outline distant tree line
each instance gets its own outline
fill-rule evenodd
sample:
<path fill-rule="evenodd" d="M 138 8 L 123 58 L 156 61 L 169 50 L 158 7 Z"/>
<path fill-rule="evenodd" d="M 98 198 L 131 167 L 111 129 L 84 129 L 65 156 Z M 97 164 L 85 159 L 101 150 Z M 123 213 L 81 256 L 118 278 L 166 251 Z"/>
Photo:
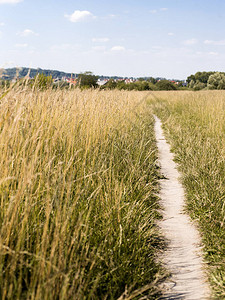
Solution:
<path fill-rule="evenodd" d="M 141 80 L 140 79 L 134 82 L 126 83 L 125 80 L 117 81 L 117 82 L 112 79 L 110 79 L 105 85 L 101 86 L 100 90 L 101 89 L 109 89 L 128 90 L 134 90 L 141 91 L 150 90 L 154 91 L 159 90 L 176 90 L 179 88 L 176 85 L 168 80 L 161 80 L 154 83 L 150 80 L 147 81 Z"/>
<path fill-rule="evenodd" d="M 51 70 L 32 69 L 25 68 L 19 69 L 14 68 L 10 69 L 6 69 L 5 75 L 2 73 L 2 80 L 0 80 L 0 88 L 5 89 L 10 88 L 11 78 L 17 79 L 18 84 L 23 85 L 25 84 L 30 87 L 42 90 L 52 87 L 53 89 L 58 88 L 74 88 L 78 87 L 82 89 L 91 88 L 99 88 L 100 90 L 109 89 L 146 91 L 147 90 L 157 91 L 166 90 L 172 90 L 189 89 L 197 91 L 204 89 L 225 89 L 225 72 L 198 72 L 187 77 L 187 86 L 183 87 L 183 82 L 179 81 L 175 83 L 169 80 L 150 77 L 142 77 L 135 81 L 128 82 L 124 79 L 123 81 L 120 77 L 111 77 L 103 86 L 99 86 L 97 82 L 99 78 L 104 79 L 104 77 L 97 76 L 90 72 L 81 73 L 76 75 L 76 79 L 68 82 L 60 80 L 56 83 L 54 78 L 70 78 L 71 74 L 63 72 Z"/>
<path fill-rule="evenodd" d="M 153 78 L 149 78 L 147 81 L 142 78 L 134 82 L 126 83 L 125 80 L 117 80 L 117 81 L 112 78 L 108 80 L 106 84 L 100 87 L 97 82 L 99 77 L 90 72 L 86 72 L 78 75 L 77 79 L 71 83 L 70 82 L 62 81 L 55 83 L 52 76 L 48 74 L 48 76 L 43 73 L 37 74 L 32 78 L 26 77 L 22 79 L 22 78 L 17 81 L 18 85 L 25 85 L 30 87 L 34 89 L 43 90 L 52 87 L 53 89 L 60 88 L 65 88 L 67 89 L 72 88 L 76 88 L 78 87 L 82 89 L 94 88 L 98 88 L 102 90 L 106 89 L 131 90 L 143 91 L 148 90 L 176 90 L 180 88 L 173 83 L 167 80 L 162 80 L 158 81 Z M 10 85 L 10 80 L 2 80 L 0 83 L 0 88 L 7 89 Z"/>
<path fill-rule="evenodd" d="M 174 90 L 178 89 L 178 86 L 168 80 L 162 80 L 158 81 L 151 77 L 146 80 L 142 78 L 140 78 L 136 81 L 134 82 L 126 83 L 125 80 L 115 80 L 112 78 L 108 80 L 108 82 L 100 87 L 101 90 L 108 89 L 129 90 L 145 91 L 146 90 Z M 94 88 L 99 87 L 97 83 L 97 81 L 99 77 L 95 75 L 94 75 L 90 72 L 87 72 L 79 74 L 77 82 L 77 86 L 78 86 L 83 89 L 86 88 Z M 182 87 L 182 82 L 181 85 Z"/>
<path fill-rule="evenodd" d="M 188 86 L 191 89 L 196 90 L 194 91 L 205 89 L 225 89 L 225 73 L 223 72 L 198 72 L 193 75 L 191 75 L 187 78 Z"/>

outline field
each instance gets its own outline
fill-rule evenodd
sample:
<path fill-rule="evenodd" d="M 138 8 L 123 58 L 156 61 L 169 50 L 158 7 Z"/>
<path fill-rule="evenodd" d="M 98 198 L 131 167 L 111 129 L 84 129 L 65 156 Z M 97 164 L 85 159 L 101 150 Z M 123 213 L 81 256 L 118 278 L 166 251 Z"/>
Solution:
<path fill-rule="evenodd" d="M 160 176 L 157 164 L 157 153 L 153 127 L 154 125 L 153 112 L 162 119 L 167 137 L 171 145 L 181 172 L 187 198 L 186 210 L 195 221 L 202 235 L 203 242 L 204 258 L 207 265 L 208 275 L 215 297 L 221 299 L 225 297 L 225 145 L 225 92 L 219 91 L 188 92 L 184 91 L 147 93 L 143 92 L 84 90 L 52 90 L 40 91 L 26 87 L 15 86 L 6 93 L 2 91 L 0 97 L 0 289 L 1 299 L 136 299 L 147 295 L 152 299 L 157 299 L 160 292 L 158 285 L 166 273 L 157 258 L 164 246 L 163 238 L 160 234 L 156 224 L 159 218 L 158 183 Z"/>
<path fill-rule="evenodd" d="M 201 92 L 165 92 L 154 94 L 158 99 L 153 100 L 155 108 L 155 113 L 162 119 L 167 136 L 171 144 L 182 175 L 182 180 L 186 190 L 187 202 L 186 208 L 190 215 L 196 222 L 202 235 L 204 246 L 204 254 L 208 269 L 208 275 L 216 299 L 225 299 L 225 189 L 225 91 L 203 91 Z"/>
<path fill-rule="evenodd" d="M 116 299 L 124 296 L 130 299 L 147 294 L 153 298 L 157 297 L 156 282 L 164 275 L 161 267 L 154 258 L 162 246 L 162 241 L 154 222 L 159 218 L 157 193 L 158 189 L 157 180 L 159 176 L 156 162 L 157 157 L 151 112 L 151 107 L 146 103 L 145 93 L 135 92 L 84 90 L 55 90 L 37 91 L 25 86 L 13 88 L 6 93 L 1 92 L 0 103 L 0 289 L 1 299 Z"/>

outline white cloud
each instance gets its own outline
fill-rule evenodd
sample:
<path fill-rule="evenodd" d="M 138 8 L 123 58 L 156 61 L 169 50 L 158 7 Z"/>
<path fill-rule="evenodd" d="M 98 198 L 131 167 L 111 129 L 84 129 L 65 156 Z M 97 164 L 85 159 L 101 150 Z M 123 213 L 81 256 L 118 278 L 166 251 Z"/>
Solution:
<path fill-rule="evenodd" d="M 186 45 L 190 46 L 188 45 L 194 45 L 198 43 L 198 40 L 194 38 L 192 39 L 186 40 L 182 43 L 185 45 Z"/>
<path fill-rule="evenodd" d="M 121 46 L 115 46 L 111 48 L 111 51 L 120 52 L 122 52 L 126 50 L 125 47 Z"/>
<path fill-rule="evenodd" d="M 107 14 L 109 15 L 102 16 L 101 19 L 104 20 L 108 20 L 117 18 L 119 15 L 113 14 Z M 94 18 L 96 18 L 95 16 Z"/>
<path fill-rule="evenodd" d="M 15 3 L 23 2 L 23 0 L 0 0 L 0 4 L 17 4 Z"/>
<path fill-rule="evenodd" d="M 91 12 L 87 11 L 84 11 L 76 10 L 70 15 L 65 14 L 65 17 L 69 19 L 70 21 L 75 23 L 78 22 L 90 20 L 96 18 Z"/>
<path fill-rule="evenodd" d="M 39 35 L 30 29 L 26 29 L 23 31 L 18 33 L 18 35 L 22 36 L 23 37 L 27 37 L 33 35 L 37 36 Z"/>
<path fill-rule="evenodd" d="M 92 38 L 92 42 L 98 42 L 102 43 L 110 41 L 109 40 L 109 38 Z"/>
<path fill-rule="evenodd" d="M 220 54 L 217 52 L 212 52 L 214 51 L 208 52 L 197 51 L 196 54 L 199 55 L 200 55 L 205 57 L 209 55 L 212 56 L 216 56 Z"/>
<path fill-rule="evenodd" d="M 158 11 L 155 9 L 151 10 L 150 11 L 151 14 L 156 14 Z M 166 11 L 169 9 L 167 8 L 160 8 L 159 11 Z"/>
<path fill-rule="evenodd" d="M 0 26 L 4 26 L 6 24 L 4 22 L 0 22 Z"/>
<path fill-rule="evenodd" d="M 223 46 L 225 45 L 225 40 L 220 40 L 216 41 L 212 40 L 206 40 L 205 39 L 204 44 L 210 45 Z"/>
<path fill-rule="evenodd" d="M 15 44 L 15 47 L 18 48 L 24 48 L 28 47 L 28 44 L 24 43 L 25 44 Z"/>
<path fill-rule="evenodd" d="M 169 32 L 168 35 L 169 36 L 174 36 L 174 33 L 173 32 Z"/>
<path fill-rule="evenodd" d="M 218 52 L 209 52 L 208 54 L 213 56 L 217 56 L 218 54 Z"/>

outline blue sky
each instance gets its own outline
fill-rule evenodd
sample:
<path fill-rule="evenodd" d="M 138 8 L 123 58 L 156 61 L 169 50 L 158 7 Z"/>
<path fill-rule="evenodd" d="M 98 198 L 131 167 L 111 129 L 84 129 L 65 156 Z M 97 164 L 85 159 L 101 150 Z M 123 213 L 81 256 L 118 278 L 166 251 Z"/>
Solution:
<path fill-rule="evenodd" d="M 87 71 L 100 75 L 141 76 L 148 76 L 184 79 L 189 75 L 198 71 L 225 71 L 225 0 L 219 0 L 156 0 L 115 0 L 111 1 L 103 0 L 21 0 L 0 0 L 0 67 L 10 67 L 19 66 L 47 68 L 77 73 Z"/>

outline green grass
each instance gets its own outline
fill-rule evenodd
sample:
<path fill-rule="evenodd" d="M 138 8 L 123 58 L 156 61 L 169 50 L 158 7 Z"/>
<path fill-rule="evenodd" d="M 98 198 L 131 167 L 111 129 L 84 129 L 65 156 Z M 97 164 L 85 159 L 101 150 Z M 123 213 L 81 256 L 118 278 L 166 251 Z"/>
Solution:
<path fill-rule="evenodd" d="M 26 85 L 23 89 L 14 87 L 0 99 L 0 291 L 1 299 L 115 299 L 123 296 L 127 299 L 136 299 L 146 294 L 152 299 L 157 298 L 158 291 L 156 282 L 163 276 L 161 267 L 155 258 L 162 244 L 155 222 L 159 218 L 157 192 L 157 155 L 150 107 L 142 100 L 145 93 L 115 91 L 111 92 L 87 91 L 31 91 Z"/>
<path fill-rule="evenodd" d="M 215 299 L 225 299 L 225 93 L 222 91 L 206 91 L 202 92 L 157 93 L 158 100 L 151 101 L 154 105 L 155 112 L 162 120 L 167 137 L 172 146 L 172 150 L 175 154 L 175 158 L 182 173 L 182 180 L 185 187 L 187 199 L 186 203 L 186 207 L 191 217 L 196 220 L 201 233 L 204 246 L 204 254 L 208 269 L 208 276 L 213 289 Z"/>

